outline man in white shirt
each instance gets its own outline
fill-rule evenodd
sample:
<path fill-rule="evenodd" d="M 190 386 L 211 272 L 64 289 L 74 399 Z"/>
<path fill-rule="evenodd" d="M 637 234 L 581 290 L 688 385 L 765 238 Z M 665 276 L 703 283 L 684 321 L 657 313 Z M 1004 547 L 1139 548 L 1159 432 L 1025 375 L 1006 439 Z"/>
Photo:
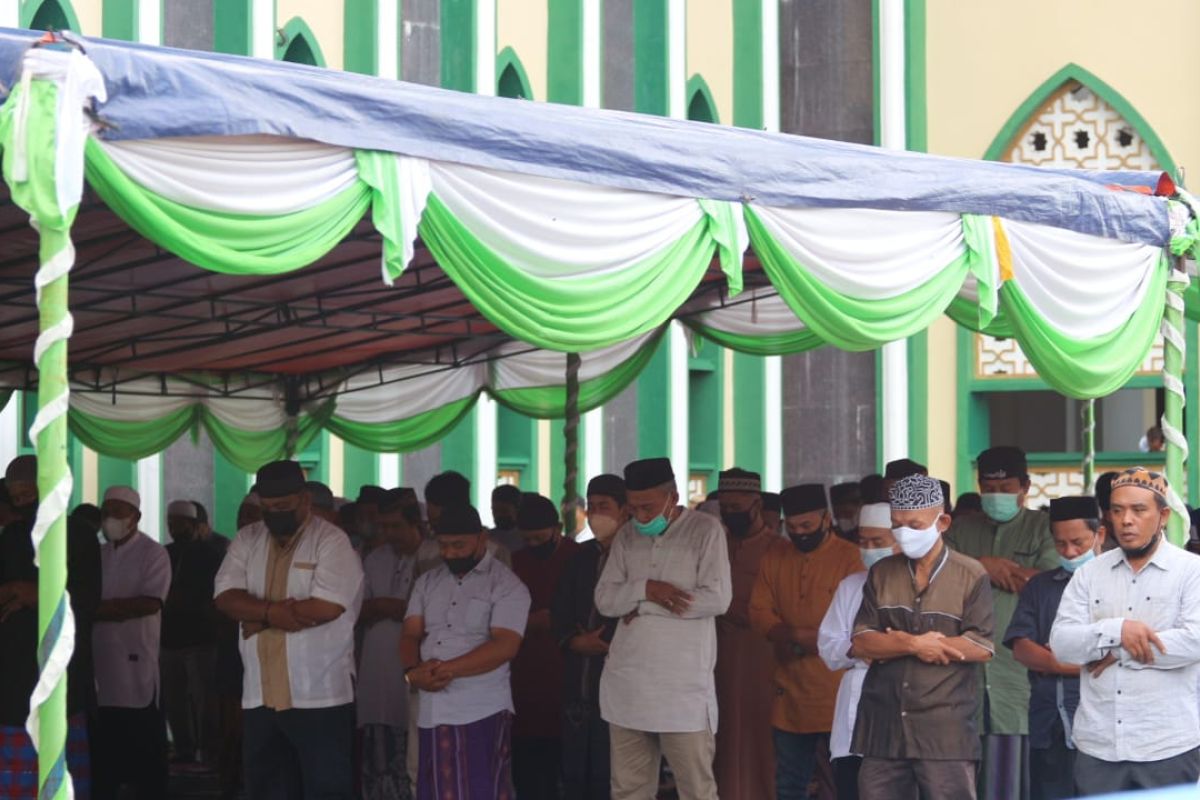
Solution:
<path fill-rule="evenodd" d="M 402 800 L 411 797 L 411 783 L 405 757 L 409 748 L 416 749 L 416 742 L 408 743 L 409 686 L 398 675 L 398 661 L 402 627 L 414 581 L 415 554 L 420 542 L 419 515 L 415 495 L 411 489 L 399 488 L 384 492 L 378 503 L 377 525 L 380 544 L 365 557 L 363 567 L 365 576 L 364 597 L 359 623 L 362 633 L 357 690 L 357 723 L 361 737 L 361 791 L 363 800 Z"/>
<path fill-rule="evenodd" d="M 830 738 L 830 751 L 838 800 L 858 800 L 858 774 L 862 761 L 862 755 L 854 752 L 851 745 L 862 687 L 869 665 L 867 661 L 848 655 L 852 645 L 854 622 L 862 602 L 868 571 L 858 571 L 844 578 L 839 585 L 818 630 L 818 653 L 830 670 L 844 670 L 837 692 L 834 716 Z M 889 503 L 871 503 L 861 507 L 858 513 L 856 532 L 863 562 L 868 570 L 877 562 L 900 551 L 891 529 L 891 511 Z"/>
<path fill-rule="evenodd" d="M 141 517 L 139 496 L 131 487 L 113 486 L 106 491 L 102 507 L 102 531 L 106 541 L 101 548 L 102 591 L 93 632 L 93 645 L 98 706 L 93 741 L 94 797 L 98 800 L 115 800 L 122 785 L 131 785 L 138 800 L 166 797 L 167 785 L 167 753 L 165 725 L 159 700 L 159 669 L 161 613 L 171 582 L 170 562 L 165 548 L 137 529 Z"/>
<path fill-rule="evenodd" d="M 243 663 L 244 753 L 246 793 L 250 799 L 281 797 L 353 798 L 354 660 L 354 629 L 362 599 L 362 564 L 343 531 L 312 514 L 303 472 L 296 461 L 276 461 L 261 468 L 256 475 L 263 519 L 240 530 L 230 547 L 214 584 L 217 609 L 241 624 L 240 650 Z"/>
<path fill-rule="evenodd" d="M 604 616 L 624 619 L 617 627 L 600 683 L 600 714 L 610 724 L 612 800 L 653 800 L 657 793 L 660 758 L 665 755 L 675 776 L 680 800 L 717 800 L 713 767 L 717 709 L 714 670 L 716 658 L 716 617 L 726 612 L 732 600 L 730 565 L 724 530 L 717 518 L 681 507 L 670 460 L 659 458 L 633 462 L 625 468 L 628 508 L 633 518 L 618 532 L 595 592 L 596 609 Z"/>
<path fill-rule="evenodd" d="M 1072 733 L 1076 749 L 1075 780 L 1077 792 L 1082 796 L 1197 782 L 1200 777 L 1200 704 L 1196 694 L 1200 674 L 1200 559 L 1168 542 L 1163 533 L 1171 512 L 1167 504 L 1168 484 L 1161 474 L 1139 467 L 1121 472 L 1112 482 L 1110 514 L 1118 547 L 1098 556 L 1075 571 L 1063 595 L 1050 636 L 1050 648 L 1059 662 L 1082 664 L 1079 704 Z"/>

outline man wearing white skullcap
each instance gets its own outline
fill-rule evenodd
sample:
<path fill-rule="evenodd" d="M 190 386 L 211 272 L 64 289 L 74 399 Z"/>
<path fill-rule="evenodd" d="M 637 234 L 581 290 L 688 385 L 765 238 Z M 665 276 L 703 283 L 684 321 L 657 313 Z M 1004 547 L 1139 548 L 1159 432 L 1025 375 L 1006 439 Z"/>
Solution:
<path fill-rule="evenodd" d="M 99 800 L 116 797 L 122 785 L 131 785 L 138 797 L 166 797 L 167 767 L 165 730 L 159 699 L 159 650 L 161 630 L 161 613 L 171 582 L 170 560 L 165 548 L 137 529 L 141 517 L 139 493 L 124 485 L 107 489 L 102 506 L 102 533 L 107 541 L 101 546 L 102 600 L 97 612 L 93 636 L 98 709 L 93 744 L 94 797 Z"/>
<path fill-rule="evenodd" d="M 992 601 L 987 571 L 976 561 L 951 550 L 941 538 L 950 524 L 939 481 L 916 473 L 898 480 L 890 489 L 891 524 L 902 553 L 882 559 L 871 568 L 855 622 L 850 656 L 871 661 L 864 681 L 852 749 L 864 757 L 859 776 L 859 794 L 865 800 L 915 796 L 972 799 L 976 797 L 976 765 L 980 758 L 980 739 L 975 720 L 977 665 L 990 659 L 994 651 Z"/>

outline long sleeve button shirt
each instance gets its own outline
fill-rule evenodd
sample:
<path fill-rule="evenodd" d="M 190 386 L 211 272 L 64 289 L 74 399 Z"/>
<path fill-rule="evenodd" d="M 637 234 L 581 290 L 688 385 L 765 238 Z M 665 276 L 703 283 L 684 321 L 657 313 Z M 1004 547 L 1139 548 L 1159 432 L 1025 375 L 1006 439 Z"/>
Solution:
<path fill-rule="evenodd" d="M 776 541 L 763 559 L 750 604 L 751 625 L 764 637 L 777 625 L 785 624 L 793 628 L 818 629 L 840 582 L 847 576 L 864 569 L 858 548 L 831 533 L 812 553 L 803 553 L 788 540 Z M 830 670 L 817 653 L 806 653 L 776 666 L 774 677 L 775 695 L 771 723 L 774 728 L 793 733 L 826 733 L 831 731 L 840 675 Z"/>
<path fill-rule="evenodd" d="M 830 743 L 830 757 L 835 759 L 857 754 L 850 747 L 862 688 L 869 666 L 867 662 L 850 656 L 855 618 L 863 601 L 863 590 L 867 577 L 867 571 L 861 571 L 844 578 L 837 588 L 832 602 L 821 623 L 818 634 L 818 648 L 821 659 L 830 670 L 844 670 L 837 691 Z"/>
<path fill-rule="evenodd" d="M 1049 515 L 1043 511 L 1023 509 L 1011 521 L 998 523 L 982 515 L 963 517 L 955 521 L 945 537 L 946 543 L 955 550 L 972 558 L 999 557 L 1011 560 L 1023 567 L 1044 571 L 1058 567 L 1057 555 L 1050 532 Z M 1025 667 L 1016 661 L 1008 648 L 997 648 L 994 658 L 982 666 L 981 707 L 989 711 L 980 729 L 982 734 L 1023 735 L 1028 733 L 1028 711 L 1030 688 Z M 1018 594 L 992 586 L 995 629 L 1000 636 L 1007 630 L 1017 606 Z M 982 702 L 982 692 L 986 692 L 986 707 Z"/>
<path fill-rule="evenodd" d="M 602 719 L 628 729 L 655 733 L 716 731 L 718 717 L 714 678 L 716 655 L 715 618 L 727 611 L 731 601 L 731 576 L 724 530 L 719 520 L 685 508 L 660 537 L 642 536 L 628 523 L 618 531 L 595 593 L 596 607 L 603 616 L 624 617 L 637 611 L 636 618 L 618 624 L 601 680 L 600 703 Z M 681 617 L 646 599 L 647 580 L 665 581 L 691 594 L 694 601 Z"/>
<path fill-rule="evenodd" d="M 1080 698 L 1073 734 L 1077 749 L 1099 760 L 1147 762 L 1170 758 L 1200 746 L 1200 702 L 1196 696 L 1200 672 L 1200 558 L 1162 540 L 1144 568 L 1135 573 L 1119 548 L 1103 554 L 1076 571 L 1063 595 L 1050 636 L 1050 646 L 1057 659 L 1066 663 L 1088 664 L 1113 653 L 1118 661 L 1095 678 L 1085 669 L 1081 675 Z M 1154 664 L 1137 663 L 1121 646 L 1122 625 L 1126 619 L 1144 622 L 1156 631 L 1167 652 L 1155 652 Z"/>
<path fill-rule="evenodd" d="M 407 610 L 407 617 L 423 618 L 426 635 L 420 646 L 421 661 L 449 661 L 469 653 L 489 641 L 492 628 L 502 628 L 524 635 L 531 601 L 529 591 L 516 575 L 489 552 L 471 571 L 459 577 L 443 564 L 421 575 L 416 581 Z M 507 661 L 489 672 L 453 680 L 445 689 L 437 692 L 420 691 L 418 726 L 424 728 L 465 725 L 513 708 L 509 665 Z"/>

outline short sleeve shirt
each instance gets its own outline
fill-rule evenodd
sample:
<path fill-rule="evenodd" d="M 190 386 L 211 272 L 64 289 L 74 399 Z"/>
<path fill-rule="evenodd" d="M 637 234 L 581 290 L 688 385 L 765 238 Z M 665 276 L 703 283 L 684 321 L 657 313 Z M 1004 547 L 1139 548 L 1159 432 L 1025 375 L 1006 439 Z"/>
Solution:
<path fill-rule="evenodd" d="M 894 759 L 979 760 L 980 740 L 975 720 L 978 665 L 972 662 L 944 665 L 926 664 L 913 656 L 873 662 L 864 681 L 852 749 L 863 756 Z M 918 594 L 910 560 L 900 554 L 883 559 L 869 571 L 853 634 L 891 629 L 917 635 L 933 631 L 948 637 L 964 637 L 993 652 L 992 598 L 986 570 L 976 561 L 945 547 L 927 587 Z"/>
<path fill-rule="evenodd" d="M 421 659 L 446 661 L 465 655 L 490 640 L 491 628 L 503 628 L 524 635 L 531 602 L 529 591 L 516 575 L 488 552 L 474 569 L 462 576 L 456 576 L 443 564 L 418 576 L 407 610 L 408 617 L 423 617 L 426 635 L 421 645 Z M 419 728 L 431 728 L 443 725 L 464 725 L 513 708 L 509 664 L 505 663 L 488 673 L 456 679 L 440 692 L 419 692 Z"/>

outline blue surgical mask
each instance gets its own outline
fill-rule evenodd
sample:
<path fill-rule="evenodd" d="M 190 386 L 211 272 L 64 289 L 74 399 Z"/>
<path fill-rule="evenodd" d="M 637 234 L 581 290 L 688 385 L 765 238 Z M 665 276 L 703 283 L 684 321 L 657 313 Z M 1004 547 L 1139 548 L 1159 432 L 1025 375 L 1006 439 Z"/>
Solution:
<path fill-rule="evenodd" d="M 891 547 L 886 547 L 882 548 L 860 548 L 860 555 L 865 566 L 868 570 L 875 564 L 883 559 L 892 555 L 893 551 Z"/>
<path fill-rule="evenodd" d="M 632 521 L 635 529 L 640 534 L 645 536 L 656 537 L 661 535 L 667 528 L 669 523 L 666 516 L 667 510 L 670 506 L 669 500 L 668 504 L 661 513 L 646 523 L 641 522 L 635 518 Z"/>
<path fill-rule="evenodd" d="M 1072 573 L 1082 566 L 1095 558 L 1095 551 L 1090 549 L 1075 558 L 1071 559 L 1067 559 L 1060 555 L 1058 557 L 1059 565 L 1067 571 Z"/>
<path fill-rule="evenodd" d="M 980 496 L 983 510 L 988 517 L 995 521 L 1002 523 L 1010 521 L 1020 512 L 1019 495 L 1010 493 L 985 493 Z"/>

